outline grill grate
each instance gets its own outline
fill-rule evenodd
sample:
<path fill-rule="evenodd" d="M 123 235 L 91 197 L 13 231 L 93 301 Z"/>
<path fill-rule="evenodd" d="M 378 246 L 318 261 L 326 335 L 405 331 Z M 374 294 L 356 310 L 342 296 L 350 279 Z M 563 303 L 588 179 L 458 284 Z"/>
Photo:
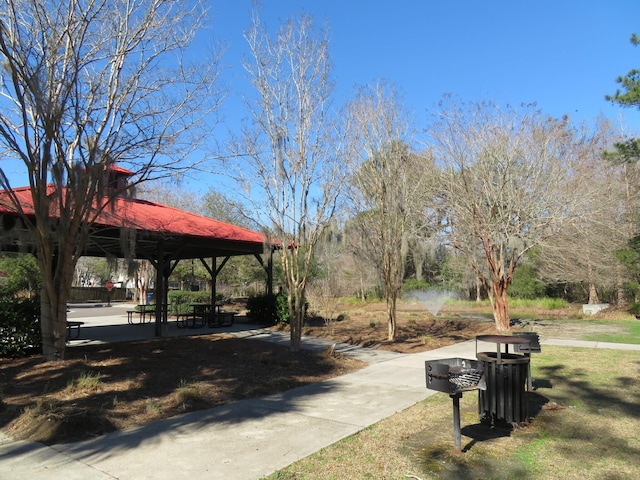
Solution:
<path fill-rule="evenodd" d="M 477 369 L 469 368 L 451 367 L 449 371 L 449 381 L 456 386 L 459 390 L 466 389 L 471 389 L 477 387 L 483 375 L 483 371 Z"/>
<path fill-rule="evenodd" d="M 460 392 L 486 388 L 486 384 L 484 378 L 484 370 L 479 362 L 465 359 L 444 359 L 427 363 L 427 388 L 445 392 L 451 394 L 461 393 Z"/>

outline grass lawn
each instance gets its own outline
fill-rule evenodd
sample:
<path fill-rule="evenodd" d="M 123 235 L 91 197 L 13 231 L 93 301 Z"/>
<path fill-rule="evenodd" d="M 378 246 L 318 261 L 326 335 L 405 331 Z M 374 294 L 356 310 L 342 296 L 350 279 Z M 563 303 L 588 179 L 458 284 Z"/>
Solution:
<path fill-rule="evenodd" d="M 477 396 L 471 392 L 464 393 L 461 404 L 461 413 L 463 454 L 456 455 L 453 450 L 452 402 L 447 395 L 440 393 L 375 425 L 322 450 L 270 476 L 268 480 L 341 479 L 516 479 L 640 479 L 640 352 L 628 351 L 558 347 L 543 347 L 543 352 L 532 357 L 532 374 L 538 388 L 528 394 L 533 419 L 529 424 L 513 429 L 486 428 L 478 423 Z"/>
<path fill-rule="evenodd" d="M 628 321 L 620 321 L 616 323 L 623 331 L 622 333 L 616 334 L 585 335 L 585 340 L 592 340 L 597 341 L 617 343 L 640 344 L 640 321 L 636 320 L 632 320 Z"/>

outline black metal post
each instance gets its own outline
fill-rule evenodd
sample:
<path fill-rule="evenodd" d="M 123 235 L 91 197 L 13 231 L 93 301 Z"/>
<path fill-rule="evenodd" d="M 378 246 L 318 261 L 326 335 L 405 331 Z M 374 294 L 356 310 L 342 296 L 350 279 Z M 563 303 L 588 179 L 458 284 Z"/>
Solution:
<path fill-rule="evenodd" d="M 462 397 L 462 393 L 458 393 L 450 395 L 453 401 L 453 412 L 454 434 L 454 445 L 455 453 L 457 454 L 461 453 L 461 433 L 460 410 L 460 398 Z"/>

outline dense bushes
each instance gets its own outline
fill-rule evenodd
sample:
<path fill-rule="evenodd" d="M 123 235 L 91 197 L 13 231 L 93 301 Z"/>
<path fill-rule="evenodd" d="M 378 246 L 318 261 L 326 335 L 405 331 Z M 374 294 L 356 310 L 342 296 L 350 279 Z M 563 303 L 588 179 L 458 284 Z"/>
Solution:
<path fill-rule="evenodd" d="M 425 280 L 409 279 L 403 283 L 401 290 L 402 294 L 405 295 L 412 292 L 419 291 L 425 291 L 432 290 L 435 288 Z"/>
<path fill-rule="evenodd" d="M 512 282 L 509 291 L 509 295 L 514 298 L 531 299 L 539 298 L 544 296 L 546 285 L 539 277 L 534 266 L 526 263 L 517 268 L 514 273 Z"/>
<path fill-rule="evenodd" d="M 247 301 L 247 305 L 248 315 L 254 322 L 270 326 L 279 323 L 289 323 L 290 319 L 290 315 L 287 302 L 287 295 L 283 293 L 275 295 L 260 295 L 249 297 Z M 305 314 L 308 309 L 308 305 L 305 301 Z"/>
<path fill-rule="evenodd" d="M 278 310 L 277 305 L 279 297 L 283 297 L 283 295 L 268 295 L 260 295 L 252 296 L 247 299 L 248 318 L 249 316 L 253 322 L 269 326 L 274 325 L 279 322 Z M 286 297 L 284 297 L 285 304 L 286 306 Z"/>
<path fill-rule="evenodd" d="M 0 357 L 19 357 L 34 354 L 41 350 L 41 332 L 39 319 L 40 311 L 40 304 L 39 299 L 20 299 L 22 298 L 6 297 L 0 297 Z"/>

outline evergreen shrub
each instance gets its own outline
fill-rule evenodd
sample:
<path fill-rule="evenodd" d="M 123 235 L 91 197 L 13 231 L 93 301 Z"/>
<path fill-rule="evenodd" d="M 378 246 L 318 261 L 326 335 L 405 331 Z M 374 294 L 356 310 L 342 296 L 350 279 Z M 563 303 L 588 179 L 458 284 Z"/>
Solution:
<path fill-rule="evenodd" d="M 256 323 L 269 326 L 275 325 L 278 320 L 277 296 L 281 297 L 284 295 L 273 295 L 263 294 L 261 295 L 250 296 L 247 300 L 247 304 L 248 316 Z M 286 296 L 285 298 L 285 305 L 286 303 Z"/>
<path fill-rule="evenodd" d="M 33 299 L 19 298 L 11 296 L 0 297 L 0 357 L 23 357 L 35 354 L 41 351 L 42 345 L 40 322 L 40 302 L 38 298 Z"/>
<path fill-rule="evenodd" d="M 276 295 L 257 295 L 248 298 L 247 303 L 248 316 L 255 322 L 270 326 L 279 323 L 289 324 L 290 320 L 290 313 L 288 308 L 287 297 L 286 293 L 280 293 Z M 305 316 L 308 309 L 308 302 L 305 302 Z"/>

